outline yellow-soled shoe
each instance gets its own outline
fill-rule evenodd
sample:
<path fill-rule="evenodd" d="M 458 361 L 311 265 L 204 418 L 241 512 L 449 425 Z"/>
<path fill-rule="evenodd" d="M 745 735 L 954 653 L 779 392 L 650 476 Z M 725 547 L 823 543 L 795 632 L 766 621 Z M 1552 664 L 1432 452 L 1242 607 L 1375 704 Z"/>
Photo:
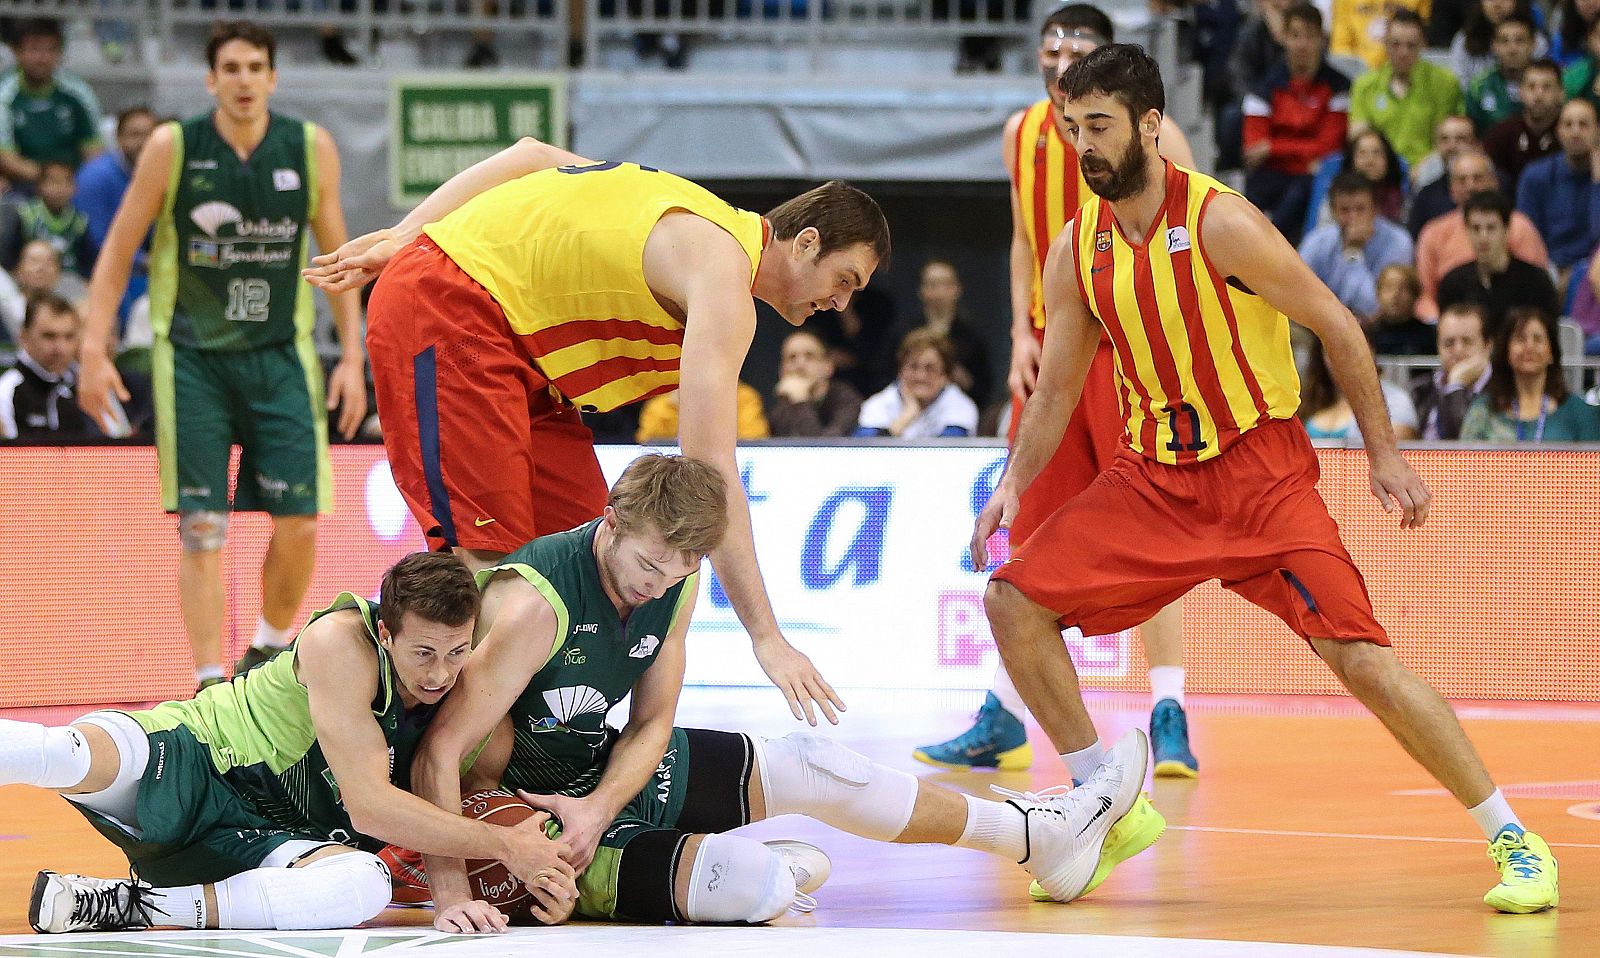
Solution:
<path fill-rule="evenodd" d="M 1559 904 L 1557 862 L 1543 838 L 1516 825 L 1506 825 L 1489 847 L 1488 853 L 1500 872 L 1501 881 L 1485 895 L 1484 902 L 1502 913 L 1527 914 L 1543 911 Z"/>
<path fill-rule="evenodd" d="M 1125 816 L 1116 823 L 1108 833 L 1094 874 L 1081 894 L 1088 894 L 1107 878 L 1115 866 L 1135 856 L 1155 843 L 1165 831 L 1166 821 L 1149 800 L 1148 794 L 1141 794 Z M 1029 886 L 1030 896 L 1036 901 L 1046 902 L 1053 900 L 1036 881 Z"/>

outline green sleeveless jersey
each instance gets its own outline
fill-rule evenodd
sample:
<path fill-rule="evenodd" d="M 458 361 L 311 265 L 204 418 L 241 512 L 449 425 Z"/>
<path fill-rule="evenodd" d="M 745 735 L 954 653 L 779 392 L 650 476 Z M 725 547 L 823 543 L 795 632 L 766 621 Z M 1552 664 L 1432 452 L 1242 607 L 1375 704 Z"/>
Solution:
<path fill-rule="evenodd" d="M 514 747 L 502 784 L 536 793 L 584 796 L 597 786 L 618 732 L 605 723 L 606 712 L 624 698 L 654 661 L 661 644 L 676 623 L 686 601 L 695 594 L 698 572 L 672 587 L 662 597 L 635 608 L 624 623 L 603 588 L 593 544 L 599 519 L 572 530 L 536 539 L 508 555 L 500 565 L 478 573 L 480 586 L 498 571 L 514 571 L 537 589 L 557 612 L 558 628 L 551 655 L 519 696 L 509 712 L 514 726 Z"/>
<path fill-rule="evenodd" d="M 315 215 L 317 190 L 313 124 L 270 113 L 267 134 L 248 159 L 243 161 L 216 129 L 211 112 L 173 125 L 175 145 L 163 209 L 157 220 L 150 259 L 150 313 L 153 331 L 179 345 L 196 349 L 236 351 L 279 345 L 311 334 L 315 319 L 311 287 L 299 275 L 307 260 L 308 224 Z"/>
<path fill-rule="evenodd" d="M 375 851 L 385 844 L 355 832 L 341 800 L 340 790 L 316 739 L 307 690 L 296 675 L 296 649 L 293 645 L 268 662 L 226 683 L 210 687 L 191 700 L 164 703 L 146 711 L 130 713 L 148 733 L 184 726 L 208 747 L 215 770 L 263 816 L 281 828 Z M 358 610 L 378 656 L 379 690 L 370 707 L 388 745 L 392 784 L 409 791 L 409 774 L 414 751 L 435 710 L 432 706 L 408 710 L 403 706 L 392 664 L 378 639 L 378 609 L 368 600 L 343 592 L 331 607 L 315 614 L 310 621 L 344 610 Z"/>

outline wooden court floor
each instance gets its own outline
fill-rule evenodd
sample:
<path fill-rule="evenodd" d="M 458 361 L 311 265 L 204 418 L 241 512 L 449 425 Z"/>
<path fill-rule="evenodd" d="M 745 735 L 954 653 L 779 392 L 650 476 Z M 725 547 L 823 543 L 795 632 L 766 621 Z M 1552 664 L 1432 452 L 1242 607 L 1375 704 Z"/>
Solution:
<path fill-rule="evenodd" d="M 1559 910 L 1535 916 L 1499 916 L 1480 902 L 1496 877 L 1471 820 L 1386 735 L 1378 723 L 1343 700 L 1194 698 L 1189 707 L 1203 777 L 1197 782 L 1156 781 L 1152 796 L 1172 826 L 1158 845 L 1122 867 L 1094 894 L 1069 906 L 1030 903 L 1025 873 L 976 852 L 924 846 L 898 847 L 868 842 L 792 817 L 750 827 L 756 837 L 793 836 L 813 841 L 831 853 L 835 868 L 815 914 L 782 921 L 817 927 L 988 930 L 1319 944 L 1515 958 L 1600 955 L 1600 707 L 1463 707 L 1464 723 L 1524 821 L 1551 841 L 1560 862 L 1563 902 Z M 1031 773 L 981 774 L 940 772 L 912 762 L 909 749 L 963 728 L 972 695 L 854 691 L 846 695 L 853 708 L 834 735 L 874 758 L 961 790 L 984 794 L 990 783 L 1030 789 L 1058 783 L 1065 774 L 1035 729 L 1037 760 Z M 109 876 L 126 873 L 124 860 L 59 799 L 31 788 L 0 788 L 0 933 L 26 932 L 26 897 L 37 868 Z M 680 723 L 780 735 L 793 728 L 771 690 L 688 690 Z M 1107 738 L 1142 720 L 1145 702 L 1128 695 L 1102 695 L 1091 704 Z M 427 922 L 427 913 L 390 910 L 379 924 Z M 42 720 L 63 721 L 71 716 L 57 712 Z"/>

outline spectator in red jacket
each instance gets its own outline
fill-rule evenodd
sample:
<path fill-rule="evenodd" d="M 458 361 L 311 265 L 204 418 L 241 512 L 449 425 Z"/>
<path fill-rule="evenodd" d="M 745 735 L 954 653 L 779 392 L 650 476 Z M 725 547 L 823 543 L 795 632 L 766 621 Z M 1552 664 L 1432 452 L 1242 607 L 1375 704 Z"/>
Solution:
<path fill-rule="evenodd" d="M 1284 12 L 1285 58 L 1244 101 L 1244 159 L 1247 170 L 1246 196 L 1264 211 L 1292 244 L 1300 242 L 1317 162 L 1343 145 L 1348 123 L 1350 79 L 1327 65 L 1323 56 L 1325 39 L 1321 12 L 1309 2 L 1296 2 Z"/>

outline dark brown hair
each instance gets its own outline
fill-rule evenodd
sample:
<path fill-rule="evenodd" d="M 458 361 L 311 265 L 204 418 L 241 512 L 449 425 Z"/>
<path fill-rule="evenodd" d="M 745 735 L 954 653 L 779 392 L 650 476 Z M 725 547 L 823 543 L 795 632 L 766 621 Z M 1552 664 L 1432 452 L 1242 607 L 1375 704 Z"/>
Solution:
<path fill-rule="evenodd" d="M 45 310 L 54 315 L 67 315 L 81 323 L 81 318 L 76 308 L 65 298 L 53 292 L 40 292 L 29 297 L 26 303 L 24 319 L 22 326 L 23 331 L 31 330 L 40 310 Z"/>
<path fill-rule="evenodd" d="M 275 69 L 276 42 L 273 34 L 264 27 L 253 22 L 240 20 L 241 21 L 224 21 L 214 24 L 207 39 L 206 50 L 206 58 L 210 69 L 215 70 L 220 49 L 229 42 L 239 40 L 262 50 L 266 53 L 269 68 Z"/>
<path fill-rule="evenodd" d="M 434 552 L 418 552 L 407 555 L 385 573 L 381 583 L 379 614 L 391 634 L 398 635 L 406 613 L 410 612 L 427 621 L 450 627 L 457 627 L 473 621 L 479 613 L 480 595 L 472 574 L 460 560 L 450 553 Z"/>
<path fill-rule="evenodd" d="M 1494 408 L 1503 413 L 1511 412 L 1519 397 L 1514 374 L 1509 362 L 1509 344 L 1521 329 L 1533 323 L 1538 323 L 1543 327 L 1550 344 L 1551 361 L 1546 370 L 1544 393 L 1558 404 L 1566 400 L 1569 390 L 1562 366 L 1562 355 L 1559 334 L 1555 319 L 1538 307 L 1518 306 L 1507 310 L 1501 330 L 1494 343 L 1490 359 L 1490 376 L 1485 389 Z"/>
<path fill-rule="evenodd" d="M 1110 44 L 1098 48 L 1071 65 L 1059 80 L 1060 91 L 1069 99 L 1079 99 L 1095 93 L 1111 96 L 1128 108 L 1131 117 L 1135 123 L 1151 109 L 1165 114 L 1165 96 L 1159 66 L 1141 47 L 1133 44 Z"/>
<path fill-rule="evenodd" d="M 887 268 L 891 253 L 889 229 L 885 218 L 877 203 L 867 194 L 843 181 L 833 180 L 774 207 L 766 216 L 773 229 L 773 239 L 791 240 L 807 227 L 815 228 L 820 235 L 819 257 L 863 242 L 870 247 L 877 259 L 877 269 Z"/>

